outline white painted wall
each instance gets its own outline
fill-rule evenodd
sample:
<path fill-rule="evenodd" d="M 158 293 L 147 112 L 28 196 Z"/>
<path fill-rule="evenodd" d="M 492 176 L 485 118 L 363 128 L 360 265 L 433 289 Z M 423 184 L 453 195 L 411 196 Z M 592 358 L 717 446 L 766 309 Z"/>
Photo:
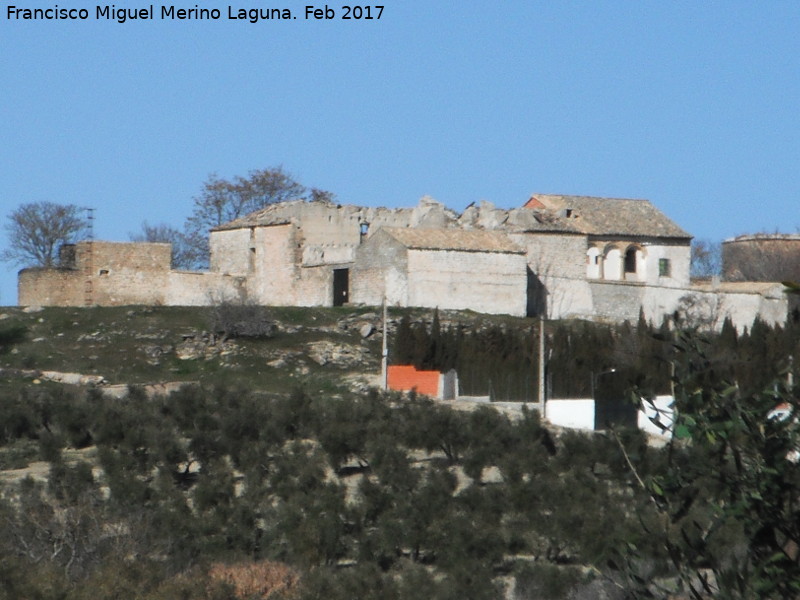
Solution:
<path fill-rule="evenodd" d="M 663 287 L 688 287 L 690 283 L 689 269 L 690 265 L 690 245 L 672 245 L 646 244 L 646 266 L 642 280 L 648 284 Z M 668 259 L 670 266 L 670 276 L 659 276 L 659 259 Z"/>
<path fill-rule="evenodd" d="M 597 246 L 592 246 L 587 249 L 586 277 L 593 279 L 600 279 L 603 275 L 602 271 L 603 263 L 602 252 Z"/>
<path fill-rule="evenodd" d="M 638 413 L 637 422 L 638 428 L 643 431 L 650 434 L 668 438 L 671 437 L 671 429 L 666 432 L 651 421 L 651 417 L 655 418 L 657 417 L 664 426 L 671 428 L 674 414 L 673 408 L 674 398 L 671 396 L 662 395 L 664 396 L 656 396 L 651 403 L 644 401 Z"/>
<path fill-rule="evenodd" d="M 563 427 L 585 430 L 594 430 L 595 420 L 595 403 L 593 399 L 555 399 L 546 401 L 545 417 L 551 424 Z"/>
<path fill-rule="evenodd" d="M 605 254 L 603 267 L 604 277 L 605 280 L 621 280 L 623 273 L 623 259 L 621 251 L 617 248 L 609 248 Z"/>

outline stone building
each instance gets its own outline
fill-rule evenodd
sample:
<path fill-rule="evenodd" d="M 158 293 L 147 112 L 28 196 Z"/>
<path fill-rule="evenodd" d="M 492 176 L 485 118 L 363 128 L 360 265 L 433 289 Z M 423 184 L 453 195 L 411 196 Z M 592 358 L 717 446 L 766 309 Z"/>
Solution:
<path fill-rule="evenodd" d="M 719 289 L 689 284 L 690 236 L 647 200 L 534 194 L 522 207 L 505 210 L 486 202 L 470 205 L 460 214 L 427 197 L 414 207 L 393 209 L 298 201 L 275 204 L 210 231 L 210 269 L 204 272 L 171 271 L 169 245 L 163 244 L 84 241 L 64 249 L 61 269 L 24 269 L 19 276 L 19 303 L 46 305 L 120 305 L 127 304 L 210 305 L 224 300 L 252 302 L 263 305 L 332 306 L 347 304 L 379 305 L 384 296 L 392 305 L 468 309 L 489 313 L 619 321 L 637 319 L 641 311 L 654 322 L 678 310 L 701 310 L 712 326 L 720 325 L 725 316 L 731 316 L 739 327 L 749 326 L 757 313 L 777 322 L 787 314 L 786 298 L 771 289 Z"/>
<path fill-rule="evenodd" d="M 502 232 L 458 229 L 381 228 L 358 248 L 353 266 L 352 300 L 358 304 L 380 305 L 384 297 L 390 305 L 468 309 L 486 313 L 525 315 L 527 306 L 526 258 L 524 250 Z"/>
<path fill-rule="evenodd" d="M 138 243 L 94 241 L 83 241 L 78 243 L 63 246 L 60 251 L 59 268 L 28 268 L 20 271 L 18 277 L 18 304 L 23 305 L 68 306 L 170 305 L 209 305 L 221 298 L 245 297 L 246 293 L 246 282 L 244 278 L 218 272 L 171 271 L 171 246 L 167 243 Z"/>
<path fill-rule="evenodd" d="M 723 277 L 724 281 L 756 281 L 765 282 L 800 281 L 800 234 L 756 234 L 739 236 L 724 241 L 722 245 L 722 255 Z"/>

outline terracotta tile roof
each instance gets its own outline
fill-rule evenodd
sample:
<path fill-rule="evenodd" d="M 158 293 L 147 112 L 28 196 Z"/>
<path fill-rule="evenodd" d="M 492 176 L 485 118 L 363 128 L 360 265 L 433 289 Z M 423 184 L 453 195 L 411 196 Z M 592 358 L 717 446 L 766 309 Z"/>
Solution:
<path fill-rule="evenodd" d="M 583 233 L 594 235 L 657 237 L 688 239 L 692 237 L 648 201 L 639 199 L 604 198 L 597 197 L 538 194 L 534 194 L 526 205 L 533 206 L 540 204 L 545 206 L 547 211 L 558 215 L 559 221 L 566 221 Z"/>
<path fill-rule="evenodd" d="M 690 239 L 690 235 L 682 229 L 647 200 L 540 194 L 535 194 L 521 207 L 509 210 L 497 209 L 488 203 L 479 207 L 468 207 L 460 217 L 451 219 L 451 224 L 444 227 L 469 231 L 568 233 L 573 234 Z M 415 215 L 421 208 L 376 208 L 297 201 L 289 201 L 268 206 L 260 210 L 214 228 L 212 231 L 303 222 L 305 218 L 323 217 L 334 212 L 341 217 L 358 217 L 368 223 L 376 219 L 385 222 L 388 218 L 392 225 L 403 222 L 413 224 Z M 428 240 L 410 242 L 438 248 L 450 242 L 434 237 Z M 478 250 L 468 241 L 451 242 L 465 245 L 464 250 Z"/>
<path fill-rule="evenodd" d="M 446 250 L 524 254 L 524 250 L 515 243 L 504 233 L 497 231 L 450 229 L 425 229 L 383 227 L 382 230 L 408 248 L 415 249 Z"/>

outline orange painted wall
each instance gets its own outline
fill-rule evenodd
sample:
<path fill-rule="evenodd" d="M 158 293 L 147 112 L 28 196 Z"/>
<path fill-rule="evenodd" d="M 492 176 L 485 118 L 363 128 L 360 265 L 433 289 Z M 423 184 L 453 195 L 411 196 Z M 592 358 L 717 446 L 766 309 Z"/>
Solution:
<path fill-rule="evenodd" d="M 419 371 L 413 366 L 400 365 L 388 366 L 387 379 L 388 387 L 390 390 L 403 391 L 410 391 L 415 388 L 417 393 L 437 397 L 439 393 L 439 384 L 440 372 L 436 371 Z"/>

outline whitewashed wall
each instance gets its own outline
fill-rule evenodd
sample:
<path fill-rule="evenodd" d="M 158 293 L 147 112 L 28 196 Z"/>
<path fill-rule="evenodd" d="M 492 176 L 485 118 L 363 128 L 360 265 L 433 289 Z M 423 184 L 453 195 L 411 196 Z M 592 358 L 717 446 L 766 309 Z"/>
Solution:
<path fill-rule="evenodd" d="M 545 417 L 549 422 L 555 425 L 567 428 L 586 430 L 594 430 L 595 422 L 595 403 L 593 399 L 555 399 L 546 401 Z"/>
<path fill-rule="evenodd" d="M 674 413 L 673 410 L 674 397 L 665 395 L 654 397 L 652 404 L 644 401 L 638 413 L 637 422 L 638 428 L 647 433 L 663 437 L 671 437 L 671 431 L 666 432 L 651 421 L 651 418 L 658 418 L 663 425 L 667 427 L 672 427 Z"/>

